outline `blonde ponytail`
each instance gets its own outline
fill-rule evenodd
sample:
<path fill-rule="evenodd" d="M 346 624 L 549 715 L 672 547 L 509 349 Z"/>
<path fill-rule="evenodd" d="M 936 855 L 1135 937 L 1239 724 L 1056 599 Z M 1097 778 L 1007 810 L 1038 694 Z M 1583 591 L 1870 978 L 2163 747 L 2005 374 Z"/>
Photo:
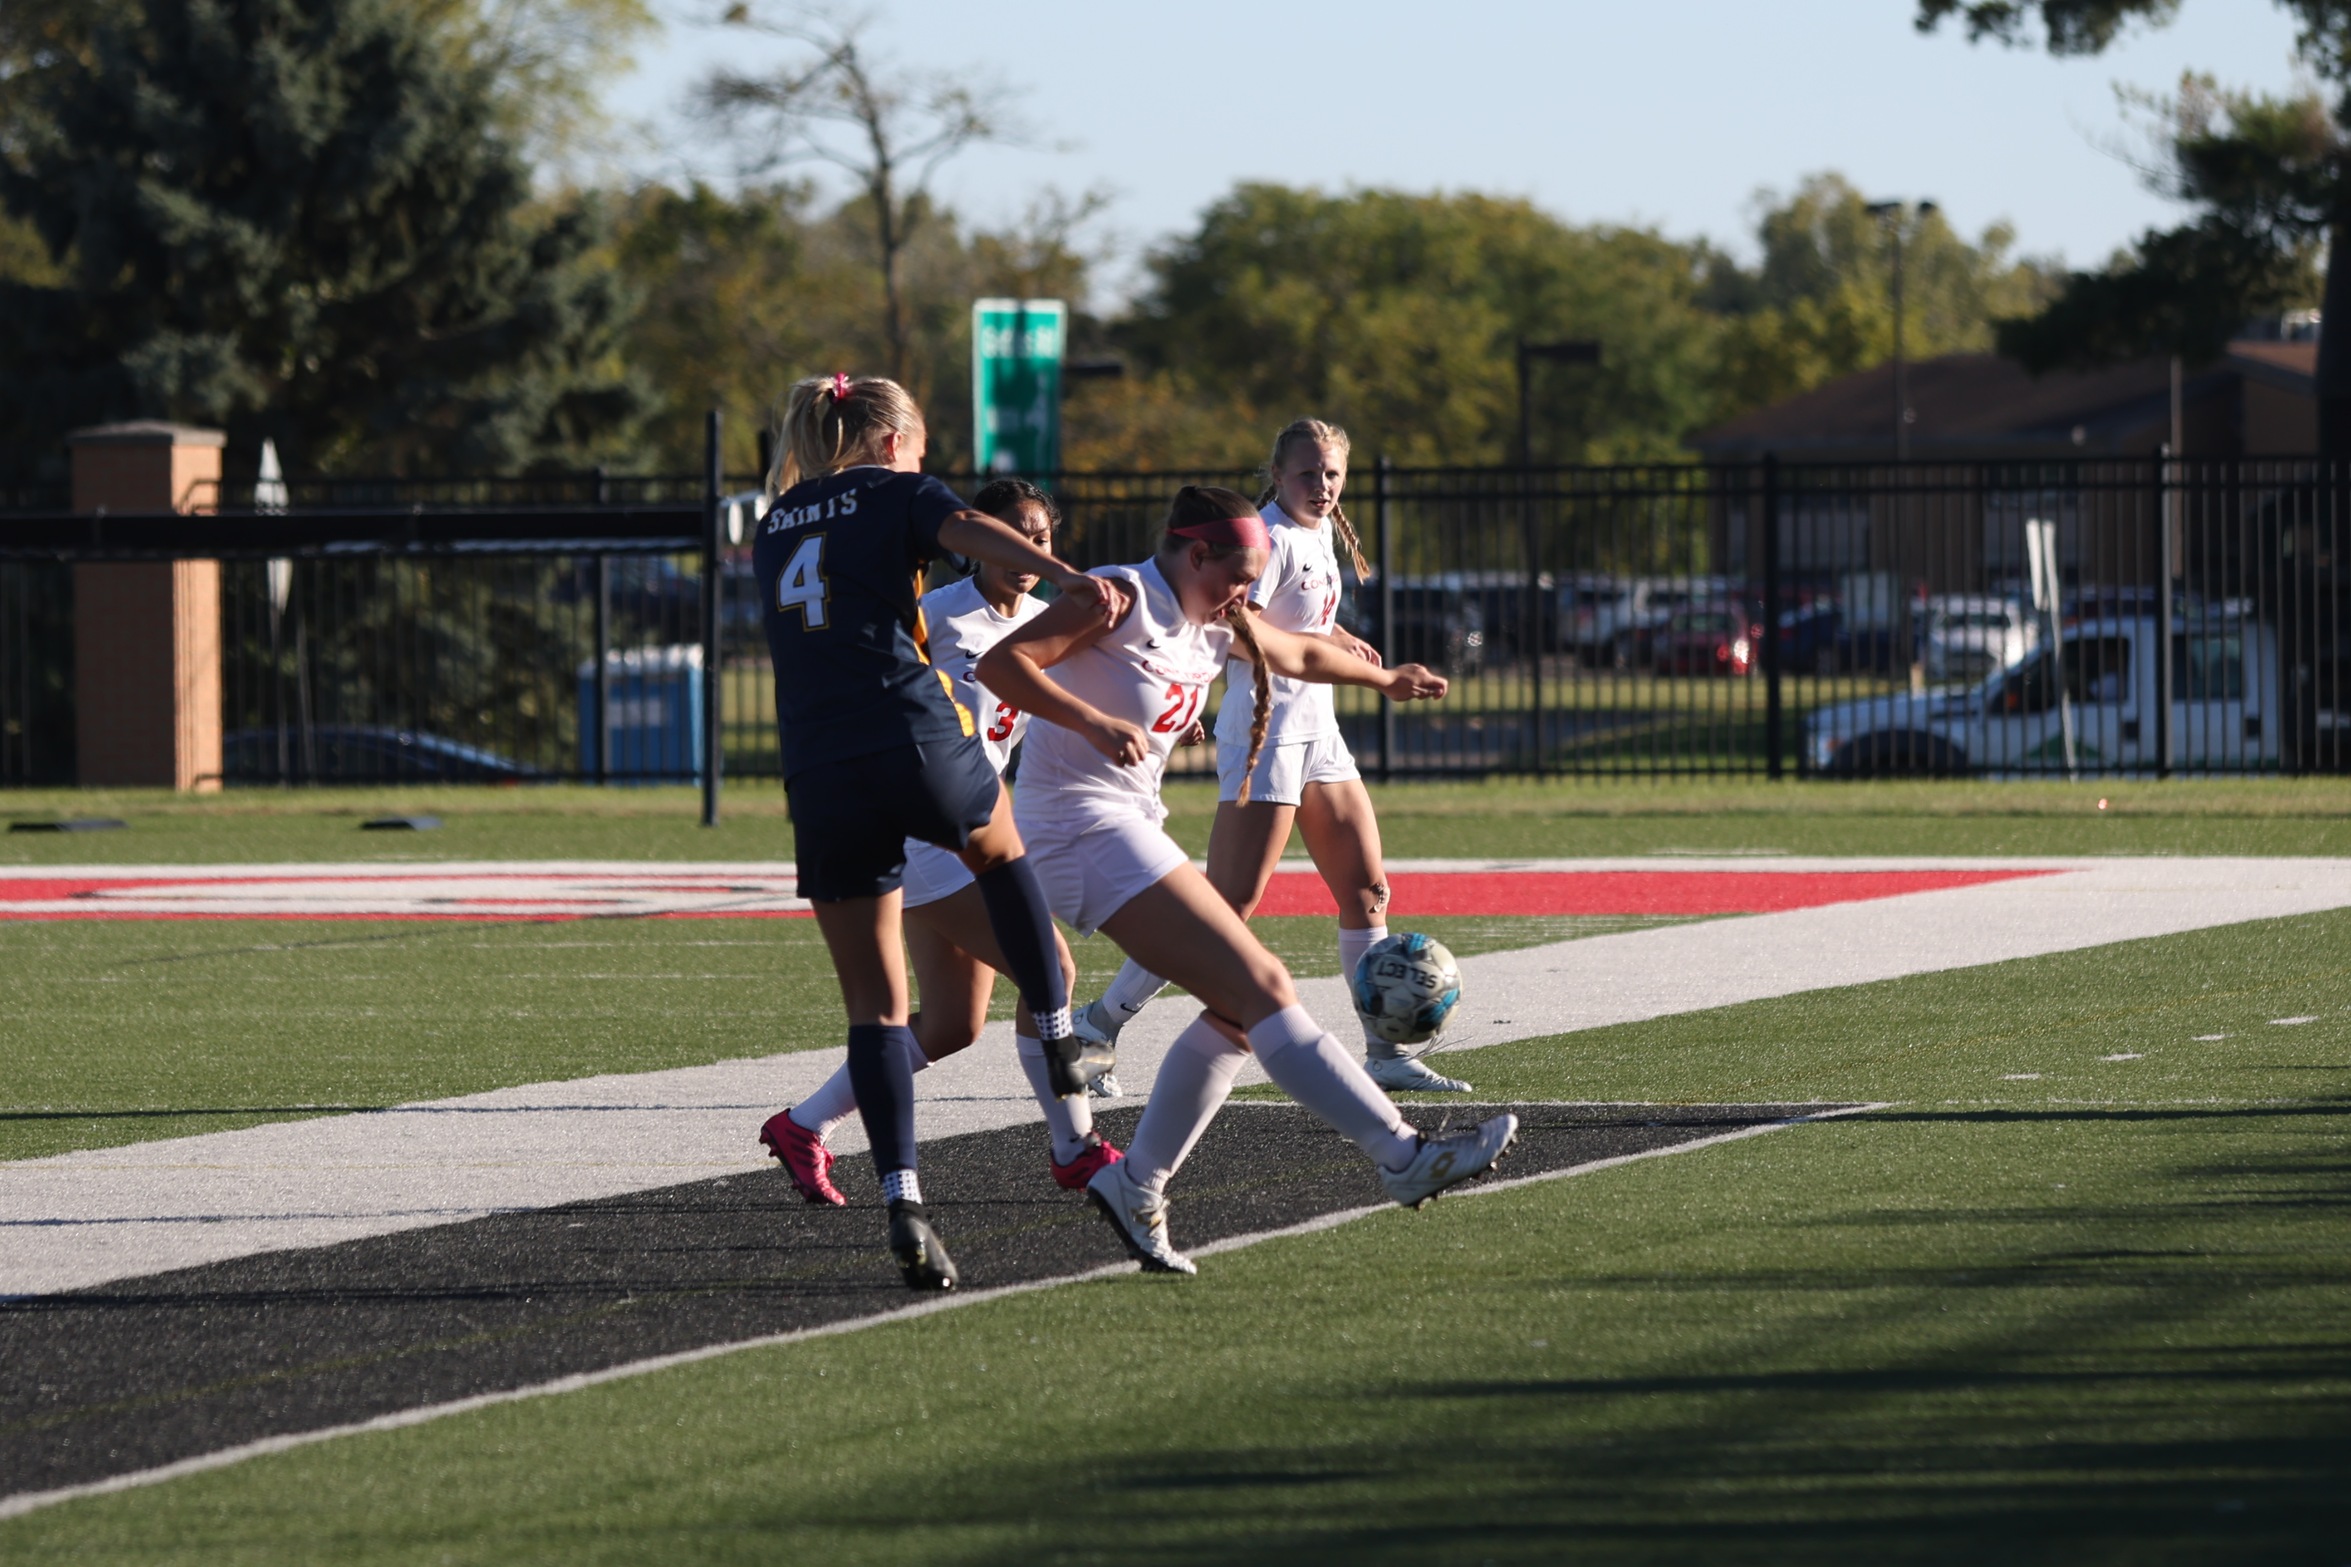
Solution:
<path fill-rule="evenodd" d="M 920 408 L 902 386 L 889 378 L 836 375 L 804 378 L 788 389 L 776 449 L 764 486 L 770 500 L 799 483 L 878 457 L 884 436 L 894 433 L 903 436 L 924 427 Z"/>

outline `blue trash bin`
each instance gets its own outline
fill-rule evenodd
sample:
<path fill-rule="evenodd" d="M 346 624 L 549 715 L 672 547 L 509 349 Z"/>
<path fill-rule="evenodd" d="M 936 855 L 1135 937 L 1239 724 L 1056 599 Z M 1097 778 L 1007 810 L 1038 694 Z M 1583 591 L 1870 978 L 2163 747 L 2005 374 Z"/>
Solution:
<path fill-rule="evenodd" d="M 611 755 L 604 772 L 611 783 L 634 784 L 700 781 L 704 738 L 702 647 L 688 644 L 608 652 L 606 657 Z M 598 735 L 595 666 L 592 660 L 579 665 L 580 769 L 584 778 L 596 779 Z"/>

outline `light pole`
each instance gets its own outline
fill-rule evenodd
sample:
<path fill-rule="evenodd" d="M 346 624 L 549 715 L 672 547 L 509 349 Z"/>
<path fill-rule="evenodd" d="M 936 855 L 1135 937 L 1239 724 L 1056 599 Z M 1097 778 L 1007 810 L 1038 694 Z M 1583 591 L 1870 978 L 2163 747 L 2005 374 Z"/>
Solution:
<path fill-rule="evenodd" d="M 1894 444 L 1896 462 L 1907 462 L 1909 455 L 1909 430 L 1912 414 L 1907 393 L 1903 276 L 1903 238 L 1906 224 L 1923 221 L 1938 211 L 1934 201 L 1889 200 L 1869 203 L 1864 210 L 1883 224 L 1891 241 L 1891 301 L 1893 320 Z"/>
<path fill-rule="evenodd" d="M 1530 342 L 1522 338 L 1518 341 L 1516 358 L 1519 422 L 1518 458 L 1521 468 L 1531 466 L 1531 363 L 1538 359 L 1597 366 L 1601 361 L 1601 343 L 1596 340 L 1568 340 L 1540 343 Z"/>

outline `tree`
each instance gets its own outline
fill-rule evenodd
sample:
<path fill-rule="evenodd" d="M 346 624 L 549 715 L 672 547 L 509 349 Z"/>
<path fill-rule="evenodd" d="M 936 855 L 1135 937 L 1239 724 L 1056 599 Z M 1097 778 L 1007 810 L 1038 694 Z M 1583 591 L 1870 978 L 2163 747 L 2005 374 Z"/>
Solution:
<path fill-rule="evenodd" d="M 1765 194 L 1757 232 L 1762 260 L 1752 273 L 1720 260 L 1711 274 L 1704 301 L 1730 318 L 1721 348 L 1720 417 L 1775 403 L 1834 378 L 1886 361 L 1893 347 L 1889 233 L 1859 191 L 1835 173 L 1808 178 L 1784 201 Z M 1971 245 L 1952 230 L 1940 212 L 1913 221 L 1903 236 L 1905 347 L 1914 357 L 1991 349 L 1995 320 L 2032 311 L 2055 292 L 2049 268 L 2010 258 L 2014 230 L 1993 224 Z"/>
<path fill-rule="evenodd" d="M 0 451 L 41 452 L 74 424 L 136 415 L 224 424 L 239 448 L 269 436 L 306 468 L 477 469 L 581 458 L 626 427 L 638 398 L 612 356 L 626 303 L 610 270 L 593 264 L 602 218 L 590 202 L 543 210 L 507 135 L 488 69 L 460 58 L 400 0 L 142 0 L 106 7 L 85 35 L 12 79 L 0 203 L 33 226 L 66 275 L 60 283 L 0 283 Z"/>
<path fill-rule="evenodd" d="M 1009 140 L 1014 136 L 1001 96 L 968 87 L 951 76 L 893 72 L 863 47 L 864 21 L 833 22 L 815 14 L 784 22 L 764 21 L 739 2 L 726 11 L 726 24 L 790 42 L 808 53 L 785 69 L 764 76 L 724 69 L 714 72 L 700 91 L 706 117 L 743 149 L 745 173 L 764 176 L 796 164 L 820 162 L 842 170 L 857 183 L 870 218 L 873 252 L 882 292 L 881 316 L 888 374 L 906 382 L 912 358 L 905 269 L 909 250 L 928 215 L 936 210 L 929 184 L 942 163 L 976 142 Z"/>
<path fill-rule="evenodd" d="M 1246 183 L 1208 209 L 1197 229 L 1149 258 L 1149 287 L 1116 334 L 1145 373 L 1171 375 L 1193 405 L 1222 411 L 1226 432 L 1221 457 L 1251 462 L 1274 426 L 1306 413 L 1345 424 L 1360 444 L 1412 462 L 1471 463 L 1504 460 L 1516 441 L 1515 344 L 1523 339 L 1600 338 L 1606 357 L 1598 370 L 1564 369 L 1539 376 L 1536 454 L 1542 460 L 1598 461 L 1667 459 L 1710 409 L 1709 375 L 1716 323 L 1698 306 L 1702 253 L 1641 229 L 1568 227 L 1520 200 L 1362 191 L 1341 194 Z"/>
<path fill-rule="evenodd" d="M 2323 287 L 2324 317 L 2338 328 L 2321 334 L 2317 381 L 2321 451 L 2351 457 L 2351 334 L 2340 327 L 2351 320 L 2351 43 L 2351 0 L 2279 0 L 2301 22 L 2298 50 L 2302 63 L 2336 95 L 2332 104 L 2315 94 L 2276 97 L 2223 91 L 2208 78 L 2190 77 L 2167 107 L 2163 153 L 2148 174 L 2155 187 L 2202 210 L 2178 229 L 2148 232 L 2108 269 L 2071 274 L 2059 296 L 2038 315 L 2003 326 L 2000 347 L 2036 370 L 2060 364 L 2088 364 L 2165 350 L 2194 362 L 2212 359 L 2247 317 L 2306 300 L 2321 247 L 2329 258 Z M 2047 49 L 2058 56 L 2096 55 L 2134 24 L 2162 25 L 2176 12 L 2178 0 L 1918 0 L 1917 27 L 1925 33 L 1956 17 L 1973 39 L 2029 46 L 2036 17 Z"/>
<path fill-rule="evenodd" d="M 724 408 L 731 469 L 745 471 L 754 462 L 757 432 L 773 420 L 784 388 L 803 375 L 887 364 L 870 208 L 861 197 L 822 211 L 805 183 L 748 187 L 728 196 L 704 186 L 643 188 L 623 203 L 614 256 L 628 292 L 642 302 L 626 333 L 624 354 L 654 394 L 642 457 L 656 466 L 689 467 L 699 459 L 703 409 Z M 1010 229 L 967 233 L 952 212 L 922 210 L 901 259 L 905 373 L 930 413 L 934 465 L 952 468 L 969 460 L 969 313 L 972 298 L 992 294 L 1053 295 L 1078 307 L 1081 336 L 1096 329 L 1084 314 L 1088 263 L 1072 232 L 1092 207 L 1048 194 Z"/>

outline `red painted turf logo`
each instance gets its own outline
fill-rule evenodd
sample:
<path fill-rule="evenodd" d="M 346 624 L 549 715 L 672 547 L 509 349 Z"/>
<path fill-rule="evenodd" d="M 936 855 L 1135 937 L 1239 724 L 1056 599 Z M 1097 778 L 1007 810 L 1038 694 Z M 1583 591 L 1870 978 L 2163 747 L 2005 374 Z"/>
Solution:
<path fill-rule="evenodd" d="M 797 917 L 810 913 L 789 867 L 665 867 L 655 870 L 570 866 L 480 865 L 388 869 L 380 866 L 0 869 L 0 919 L 308 919 L 570 920 L 598 918 Z M 1958 888 L 2040 873 L 2018 869 L 1830 870 L 1565 870 L 1465 864 L 1458 868 L 1398 869 L 1391 876 L 1395 906 L 1411 916 L 1699 916 L 1774 912 Z M 1334 915 L 1336 910 L 1320 877 L 1308 870 L 1278 871 L 1258 912 L 1273 915 Z"/>

